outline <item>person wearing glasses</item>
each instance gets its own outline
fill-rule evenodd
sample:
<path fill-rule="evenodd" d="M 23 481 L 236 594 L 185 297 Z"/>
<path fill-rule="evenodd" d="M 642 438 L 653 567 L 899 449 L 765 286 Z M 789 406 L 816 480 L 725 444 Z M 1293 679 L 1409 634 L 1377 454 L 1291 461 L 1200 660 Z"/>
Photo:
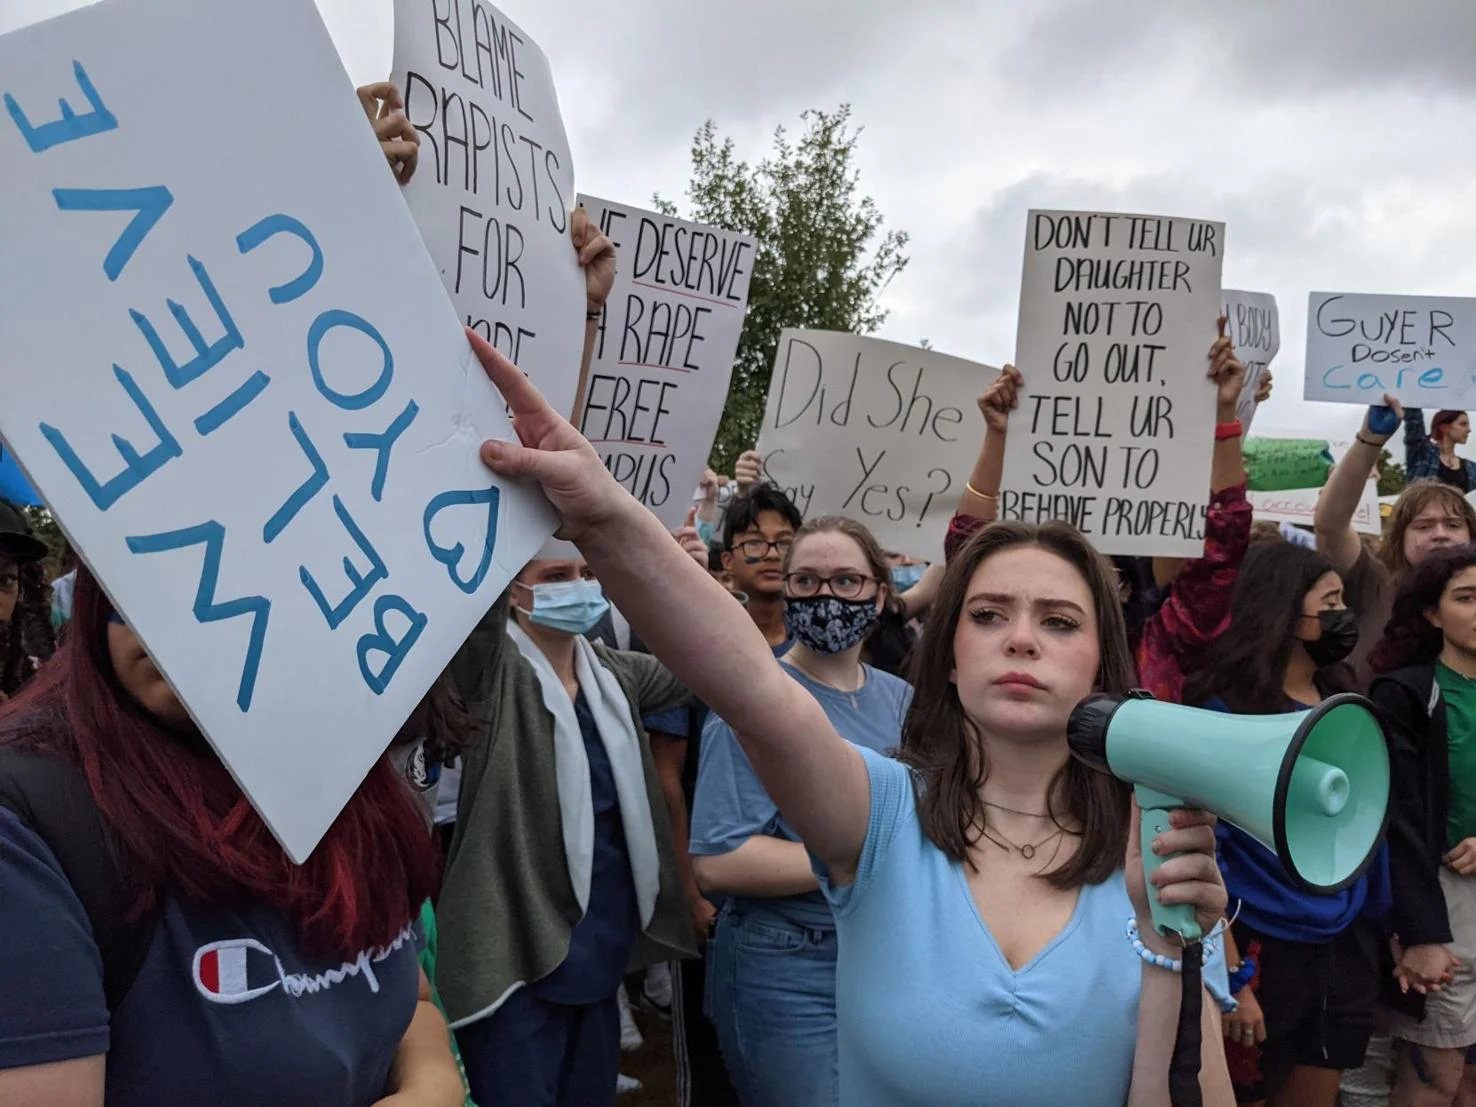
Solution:
<path fill-rule="evenodd" d="M 785 624 L 784 587 L 783 577 L 784 563 L 797 529 L 801 526 L 802 516 L 792 501 L 779 489 L 770 483 L 757 483 L 747 489 L 745 494 L 733 501 L 725 521 L 722 559 L 724 570 L 732 574 L 734 590 L 746 594 L 748 613 L 777 654 L 786 647 L 789 637 Z"/>
<path fill-rule="evenodd" d="M 726 895 L 708 951 L 707 1003 L 735 1089 L 744 1107 L 825 1106 L 838 1102 L 835 976 L 837 941 L 834 921 L 799 835 L 777 810 L 728 724 L 713 714 L 704 727 L 690 841 L 698 881 L 705 893 Z M 792 645 L 781 662 L 788 674 L 814 696 L 841 737 L 885 755 L 898 746 L 912 691 L 906 682 L 861 662 L 862 649 L 888 599 L 891 579 L 883 552 L 867 527 L 847 518 L 832 516 L 809 521 L 792 534 L 782 565 L 782 618 Z M 772 540 L 742 539 L 735 546 L 737 573 L 774 560 Z M 754 573 L 750 588 L 760 583 L 767 571 Z"/>

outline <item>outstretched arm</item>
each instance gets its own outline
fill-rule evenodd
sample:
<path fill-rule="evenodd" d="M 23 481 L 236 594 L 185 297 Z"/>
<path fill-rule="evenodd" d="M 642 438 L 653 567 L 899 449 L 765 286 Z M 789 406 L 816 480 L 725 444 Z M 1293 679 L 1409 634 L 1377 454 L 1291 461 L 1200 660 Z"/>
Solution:
<path fill-rule="evenodd" d="M 706 704 L 733 727 L 768 793 L 818 858 L 842 877 L 855 869 L 869 820 L 870 780 L 859 753 L 839 736 L 814 698 L 783 672 L 753 621 L 606 470 L 592 446 L 552 409 L 523 374 L 479 336 L 469 330 L 468 339 L 511 409 L 519 442 L 488 440 L 481 449 L 484 462 L 502 477 L 535 479 L 563 520 L 559 534 L 579 546 L 612 602 L 622 611 L 643 642 Z"/>
<path fill-rule="evenodd" d="M 1385 405 L 1370 406 L 1352 445 L 1333 470 L 1319 497 L 1314 516 L 1314 528 L 1318 550 L 1341 572 L 1351 569 L 1362 553 L 1362 545 L 1352 524 L 1354 514 L 1385 443 L 1398 427 L 1403 415 L 1402 405 L 1386 394 Z"/>

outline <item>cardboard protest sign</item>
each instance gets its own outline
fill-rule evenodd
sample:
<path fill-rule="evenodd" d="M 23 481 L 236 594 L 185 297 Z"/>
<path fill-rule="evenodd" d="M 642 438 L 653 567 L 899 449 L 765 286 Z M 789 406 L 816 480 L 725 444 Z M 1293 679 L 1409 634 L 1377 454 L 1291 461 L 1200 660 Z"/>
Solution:
<path fill-rule="evenodd" d="M 1326 440 L 1251 436 L 1243 439 L 1242 450 L 1248 489 L 1267 492 L 1304 488 L 1321 488 L 1326 481 L 1334 460 Z"/>
<path fill-rule="evenodd" d="M 1307 527 L 1313 526 L 1316 506 L 1322 491 L 1320 487 L 1271 491 L 1248 491 L 1247 498 L 1252 506 L 1254 518 L 1296 524 Z M 1371 478 L 1366 485 L 1353 518 L 1354 529 L 1360 533 L 1379 535 L 1382 531 L 1376 480 Z M 1331 454 L 1335 464 L 1343 458 L 1352 443 L 1352 439 L 1335 439 L 1323 443 Z M 1256 441 L 1263 443 L 1275 440 L 1273 435 L 1257 436 Z"/>
<path fill-rule="evenodd" d="M 1024 384 L 1007 440 L 1000 518 L 1032 521 L 1064 520 L 1081 529 L 1103 553 L 1197 557 L 1203 547 L 1215 413 L 1214 389 L 1207 377 L 1207 354 L 1217 335 L 1224 228 L 1220 223 L 1152 216 L 1034 211 L 1029 212 L 1017 342 L 1017 362 Z"/>
<path fill-rule="evenodd" d="M 201 4 L 194 0 L 108 0 L 0 38 L 0 244 L 0 432 L 221 758 L 294 860 L 305 858 L 480 617 L 553 526 L 543 499 L 492 477 L 476 456 L 482 439 L 511 435 L 503 404 L 476 361 L 312 0 L 253 0 L 252 4 Z"/>
<path fill-rule="evenodd" d="M 945 532 L 980 446 L 984 426 L 975 406 L 979 395 L 999 373 L 997 369 L 928 350 L 837 332 L 785 330 L 781 335 L 757 448 L 767 477 L 784 487 L 806 518 L 837 512 L 866 523 L 885 549 L 931 560 L 940 560 Z"/>
<path fill-rule="evenodd" d="M 569 213 L 575 202 L 573 164 L 548 61 L 536 44 L 498 9 L 480 0 L 394 0 L 394 80 L 404 93 L 407 118 L 421 136 L 419 167 L 404 193 L 426 245 L 465 324 L 478 331 L 529 375 L 556 410 L 573 415 L 584 335 L 585 281 L 569 238 Z"/>
<path fill-rule="evenodd" d="M 1476 298 L 1346 294 L 1312 292 L 1309 297 L 1304 399 L 1362 405 L 1382 403 L 1386 392 L 1410 407 L 1460 409 L 1476 408 Z"/>
<path fill-rule="evenodd" d="M 1278 307 L 1274 296 L 1268 293 L 1223 289 L 1222 294 L 1222 312 L 1227 318 L 1227 332 L 1246 371 L 1237 413 L 1244 432 L 1249 433 L 1257 408 L 1255 396 L 1279 349 L 1280 343 Z"/>
<path fill-rule="evenodd" d="M 699 482 L 721 417 L 744 320 L 756 243 L 746 236 L 583 195 L 578 201 L 617 248 L 617 275 L 601 321 L 580 411 L 579 429 L 588 437 L 618 480 L 670 528 L 681 526 L 691 504 L 688 491 Z"/>

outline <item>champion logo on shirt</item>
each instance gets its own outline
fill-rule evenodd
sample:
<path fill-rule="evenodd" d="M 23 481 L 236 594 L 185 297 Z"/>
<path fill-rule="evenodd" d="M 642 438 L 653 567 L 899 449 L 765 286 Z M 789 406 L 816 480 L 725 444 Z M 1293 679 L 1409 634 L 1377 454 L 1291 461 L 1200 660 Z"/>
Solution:
<path fill-rule="evenodd" d="M 378 994 L 380 984 L 372 966 L 387 959 L 415 937 L 413 925 L 407 925 L 389 945 L 375 950 L 362 951 L 354 960 L 345 962 L 338 968 L 314 974 L 287 972 L 272 950 L 253 938 L 235 938 L 209 943 L 197 949 L 193 964 L 193 979 L 198 992 L 209 1002 L 227 1005 L 247 1003 L 280 988 L 288 996 L 296 998 L 328 990 L 352 977 L 363 976 L 372 994 Z"/>

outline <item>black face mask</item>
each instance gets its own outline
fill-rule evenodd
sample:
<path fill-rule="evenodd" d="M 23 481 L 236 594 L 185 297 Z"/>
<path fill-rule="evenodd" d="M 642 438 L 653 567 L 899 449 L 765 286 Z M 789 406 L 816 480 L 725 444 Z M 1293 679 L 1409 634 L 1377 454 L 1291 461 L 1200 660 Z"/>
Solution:
<path fill-rule="evenodd" d="M 1317 617 L 1321 630 L 1321 636 L 1316 641 L 1304 641 L 1302 645 L 1316 666 L 1320 668 L 1332 665 L 1345 660 L 1355 649 L 1359 636 L 1357 617 L 1352 609 L 1321 611 Z"/>

